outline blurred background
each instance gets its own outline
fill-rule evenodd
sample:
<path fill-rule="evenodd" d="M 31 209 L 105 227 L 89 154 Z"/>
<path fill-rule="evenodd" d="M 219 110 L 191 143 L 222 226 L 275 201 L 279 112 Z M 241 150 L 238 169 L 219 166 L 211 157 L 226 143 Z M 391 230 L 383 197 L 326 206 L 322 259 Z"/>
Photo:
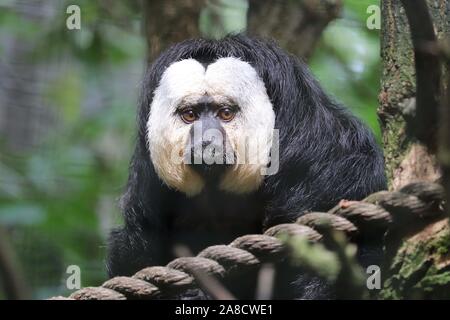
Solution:
<path fill-rule="evenodd" d="M 135 113 L 140 82 L 145 66 L 163 49 L 175 41 L 197 36 L 219 38 L 230 32 L 248 31 L 253 34 L 275 38 L 283 47 L 306 60 L 314 73 L 328 92 L 347 106 L 373 129 L 380 141 L 380 135 L 376 112 L 380 73 L 379 30 L 369 30 L 366 25 L 369 5 L 380 5 L 376 0 L 184 0 L 109 1 L 0 0 L 0 267 L 7 259 L 14 267 L 6 270 L 21 283 L 22 295 L 36 299 L 70 293 L 66 286 L 67 267 L 74 264 L 81 268 L 81 286 L 99 285 L 106 279 L 105 262 L 105 241 L 110 228 L 121 223 L 117 202 L 126 183 L 127 171 L 135 136 Z M 72 14 L 66 12 L 68 5 L 79 5 L 81 17 L 81 29 L 69 30 L 65 22 Z M 4 275 L 0 275 L 0 299 L 11 297 Z"/>

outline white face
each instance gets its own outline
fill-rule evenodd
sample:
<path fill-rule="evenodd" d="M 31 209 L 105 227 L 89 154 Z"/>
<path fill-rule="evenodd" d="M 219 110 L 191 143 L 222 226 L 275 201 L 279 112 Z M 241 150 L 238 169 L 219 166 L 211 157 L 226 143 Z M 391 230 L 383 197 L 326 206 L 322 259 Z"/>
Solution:
<path fill-rule="evenodd" d="M 181 104 L 194 103 L 206 95 L 217 102 L 232 101 L 238 106 L 239 110 L 232 121 L 224 122 L 222 126 L 225 131 L 236 156 L 237 161 L 222 177 L 219 187 L 223 190 L 236 193 L 246 193 L 257 189 L 263 180 L 261 169 L 266 167 L 269 157 L 275 120 L 275 114 L 264 84 L 254 68 L 248 63 L 236 58 L 228 57 L 219 59 L 206 68 L 200 63 L 192 58 L 176 62 L 169 66 L 163 74 L 159 86 L 155 91 L 147 126 L 147 138 L 152 161 L 158 175 L 169 187 L 174 188 L 190 196 L 196 195 L 201 192 L 205 184 L 201 176 L 194 171 L 189 165 L 174 160 L 174 156 L 183 157 L 189 138 L 189 134 L 192 124 L 187 124 L 176 113 L 177 109 Z M 248 163 L 242 159 L 249 158 L 249 152 L 258 152 L 265 160 L 258 163 Z M 259 145 L 259 150 L 248 148 L 242 144 Z"/>

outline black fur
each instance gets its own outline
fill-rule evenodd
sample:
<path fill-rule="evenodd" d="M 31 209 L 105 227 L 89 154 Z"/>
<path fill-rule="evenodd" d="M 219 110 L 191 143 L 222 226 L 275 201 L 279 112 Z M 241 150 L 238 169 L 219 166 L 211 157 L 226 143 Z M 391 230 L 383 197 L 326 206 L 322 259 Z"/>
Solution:
<path fill-rule="evenodd" d="M 111 232 L 108 261 L 108 269 L 110 276 L 133 274 L 141 268 L 152 265 L 165 265 L 172 257 L 171 246 L 176 242 L 182 242 L 190 246 L 195 252 L 211 244 L 226 243 L 243 234 L 258 233 L 275 224 L 294 221 L 303 212 L 328 210 L 341 199 L 363 199 L 367 194 L 386 188 L 382 153 L 370 131 L 344 108 L 328 97 L 311 74 L 305 64 L 281 50 L 274 43 L 238 35 L 219 40 L 189 40 L 175 45 L 162 54 L 149 69 L 144 80 L 138 117 L 138 135 L 136 147 L 131 163 L 128 185 L 121 202 L 125 226 Z M 236 196 L 217 191 L 212 187 L 205 190 L 201 195 L 191 198 L 166 187 L 155 173 L 146 144 L 146 125 L 153 94 L 165 69 L 174 62 L 188 58 L 194 58 L 202 62 L 207 63 L 226 56 L 238 57 L 252 65 L 263 80 L 276 114 L 275 128 L 280 129 L 280 169 L 276 175 L 267 176 L 260 189 L 248 196 Z M 298 288 L 295 297 L 318 298 L 330 297 L 326 288 L 318 279 L 300 278 L 296 281 Z"/>

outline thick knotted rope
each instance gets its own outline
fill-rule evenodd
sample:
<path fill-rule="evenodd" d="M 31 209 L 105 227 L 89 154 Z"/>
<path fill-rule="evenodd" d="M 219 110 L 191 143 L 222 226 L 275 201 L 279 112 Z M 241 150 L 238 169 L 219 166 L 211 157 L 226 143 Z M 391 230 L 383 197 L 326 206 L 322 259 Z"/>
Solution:
<path fill-rule="evenodd" d="M 406 222 L 411 222 L 439 216 L 443 213 L 444 190 L 440 184 L 420 182 L 411 184 L 395 192 L 382 191 L 373 194 L 361 201 L 349 201 L 343 200 L 335 207 L 326 213 L 320 212 L 312 212 L 304 214 L 294 223 L 276 225 L 268 229 L 264 234 L 256 235 L 246 235 L 238 238 L 228 245 L 217 245 L 206 248 L 195 257 L 184 257 L 173 260 L 166 266 L 153 266 L 141 270 L 131 277 L 116 277 L 107 281 L 100 287 L 86 287 L 71 294 L 69 298 L 57 297 L 52 299 L 97 300 L 108 299 L 114 300 L 133 299 L 151 299 L 165 297 L 173 297 L 182 293 L 189 289 L 197 288 L 194 273 L 201 273 L 221 278 L 227 277 L 230 273 L 238 273 L 266 262 L 278 262 L 287 256 L 287 247 L 279 238 L 284 235 L 293 236 L 302 236 L 312 242 L 318 242 L 322 240 L 321 228 L 327 226 L 343 232 L 348 235 L 349 239 L 354 239 L 362 235 L 367 236 L 384 233 L 389 228 L 394 228 L 404 226 Z"/>

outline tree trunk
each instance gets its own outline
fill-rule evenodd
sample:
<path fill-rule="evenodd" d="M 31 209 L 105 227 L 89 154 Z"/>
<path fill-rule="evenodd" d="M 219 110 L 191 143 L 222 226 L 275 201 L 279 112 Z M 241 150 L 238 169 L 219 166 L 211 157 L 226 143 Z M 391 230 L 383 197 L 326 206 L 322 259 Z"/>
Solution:
<path fill-rule="evenodd" d="M 250 34 L 276 39 L 279 44 L 293 54 L 306 59 L 310 57 L 323 31 L 330 22 L 339 16 L 342 6 L 342 0 L 332 0 L 328 1 L 314 0 L 289 1 L 281 0 L 271 1 L 249 0 L 248 29 L 247 29 Z"/>
<path fill-rule="evenodd" d="M 382 12 L 383 26 L 381 44 L 381 54 L 383 61 L 383 67 L 379 115 L 381 122 L 386 162 L 387 175 L 391 189 L 397 189 L 407 184 L 418 180 L 435 181 L 440 178 L 441 174 L 434 151 L 426 147 L 423 143 L 419 142 L 409 128 L 416 126 L 414 119 L 416 111 L 416 75 L 410 30 L 407 17 L 401 2 L 397 0 L 383 0 L 382 5 Z M 439 39 L 443 39 L 450 31 L 449 23 L 450 11 L 446 0 L 428 0 L 428 6 Z M 427 128 L 431 131 L 437 129 L 437 123 L 433 123 L 434 128 Z"/>
<path fill-rule="evenodd" d="M 281 0 L 271 1 L 249 0 L 247 33 L 254 35 L 276 39 L 283 48 L 298 56 L 306 59 L 310 57 L 323 31 L 330 22 L 339 16 L 342 6 L 342 0 L 331 0 L 327 1 L 315 0 L 289 1 Z M 201 0 L 188 0 L 184 1 L 166 0 L 144 0 L 144 30 L 147 40 L 149 51 L 149 60 L 152 61 L 163 50 L 172 44 L 189 38 L 201 36 L 202 32 L 215 38 L 227 31 L 235 32 L 244 31 L 242 26 L 225 27 L 221 20 L 225 17 L 219 17 L 209 12 L 211 16 L 217 20 L 206 26 L 212 30 L 201 30 L 199 21 L 203 8 L 208 7 L 224 11 L 230 3 L 224 1 L 220 2 Z M 238 5 L 233 14 L 238 15 L 241 9 Z"/>
<path fill-rule="evenodd" d="M 190 38 L 200 36 L 199 25 L 199 19 L 200 13 L 205 1 L 203 0 L 185 0 L 181 1 L 169 0 L 145 0 L 143 4 L 144 12 L 144 30 L 148 45 L 148 58 L 150 62 L 157 57 L 164 49 L 173 44 Z"/>
<path fill-rule="evenodd" d="M 440 112 L 441 121 L 442 125 L 439 132 L 439 143 L 440 147 L 438 157 L 441 164 L 443 175 L 443 184 L 446 190 L 446 195 L 447 203 L 450 203 L 450 34 L 447 34 L 447 38 L 443 45 L 444 51 L 444 57 L 445 61 L 443 79 L 443 87 L 444 97 Z M 448 216 L 450 217 L 450 204 L 447 207 Z M 447 24 L 450 24 L 449 20 Z"/>
<path fill-rule="evenodd" d="M 382 5 L 382 14 L 383 24 L 381 44 L 381 54 L 383 61 L 383 68 L 379 114 L 382 128 L 387 172 L 390 189 L 397 189 L 409 183 L 417 181 L 441 181 L 448 189 L 448 153 L 448 123 L 444 120 L 448 115 L 448 105 L 445 109 L 444 99 L 439 94 L 439 89 L 444 89 L 448 80 L 448 64 L 439 62 L 438 46 L 436 41 L 418 43 L 418 38 L 424 37 L 427 22 L 416 18 L 421 15 L 426 17 L 426 3 L 433 23 L 428 29 L 434 35 L 433 29 L 440 41 L 450 35 L 450 9 L 447 0 L 383 0 Z M 384 287 L 380 294 L 380 298 L 395 299 L 407 298 L 412 299 L 441 299 L 450 297 L 450 232 L 448 218 L 442 215 L 440 219 L 426 222 L 422 227 L 402 226 L 401 234 L 396 236 L 392 230 L 390 235 L 401 241 L 386 244 L 388 250 L 396 253 L 384 273 Z M 440 83 L 440 70 L 443 76 Z M 439 130 L 441 138 L 437 139 Z M 417 10 L 422 6 L 425 10 Z M 440 162 L 438 163 L 438 150 Z"/>

